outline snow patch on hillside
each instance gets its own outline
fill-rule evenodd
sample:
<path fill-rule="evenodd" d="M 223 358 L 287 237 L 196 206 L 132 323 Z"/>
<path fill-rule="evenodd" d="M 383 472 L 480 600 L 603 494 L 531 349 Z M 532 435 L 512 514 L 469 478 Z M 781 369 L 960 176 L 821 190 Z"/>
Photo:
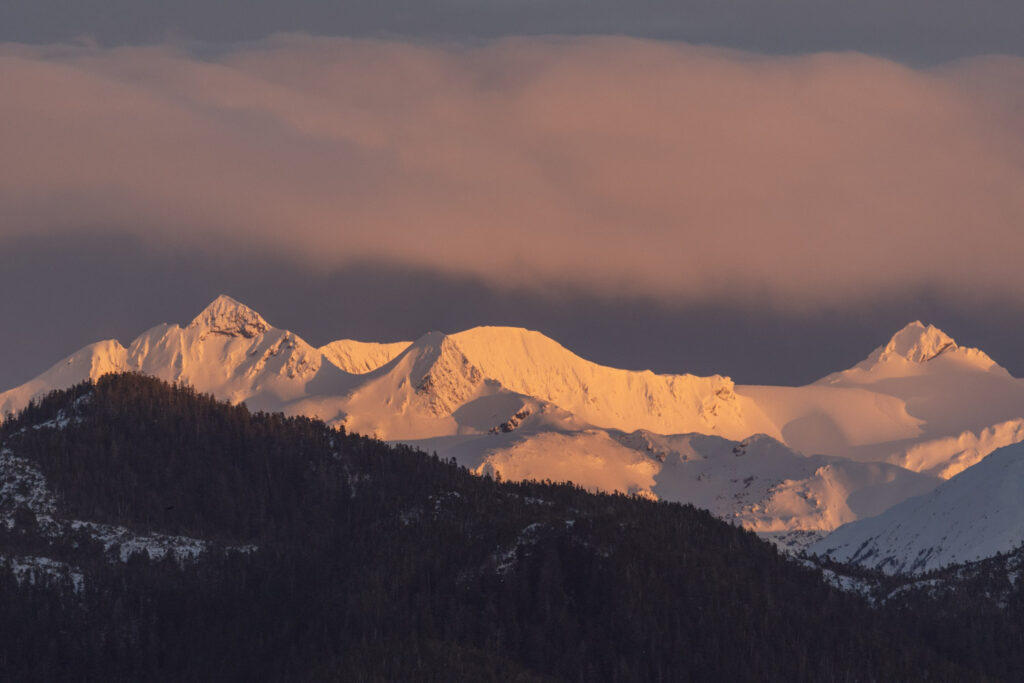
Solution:
<path fill-rule="evenodd" d="M 7 448 L 0 450 L 0 522 L 9 529 L 14 526 L 14 514 L 19 509 L 26 509 L 37 517 L 50 518 L 56 511 L 56 498 L 47 485 L 45 477 L 31 461 L 16 456 Z"/>
<path fill-rule="evenodd" d="M 209 548 L 209 543 L 195 538 L 154 533 L 140 534 L 121 526 L 71 519 L 63 519 L 58 516 L 58 502 L 41 471 L 30 460 L 16 456 L 7 448 L 0 450 L 0 523 L 10 529 L 14 528 L 19 511 L 29 511 L 34 517 L 39 531 L 46 537 L 57 538 L 84 531 L 92 538 L 102 543 L 105 551 L 113 551 L 118 559 L 125 561 L 134 553 L 143 552 L 153 559 L 160 559 L 169 554 L 181 562 L 195 559 Z"/>
<path fill-rule="evenodd" d="M 139 534 L 121 526 L 97 523 L 78 520 L 69 520 L 68 527 L 72 532 L 85 531 L 92 538 L 102 543 L 105 551 L 112 552 L 124 563 L 134 554 L 143 553 L 153 560 L 160 560 L 169 554 L 179 562 L 193 560 L 208 550 L 209 544 L 203 540 L 185 536 L 152 533 L 148 534 Z"/>
<path fill-rule="evenodd" d="M 85 575 L 77 568 L 51 558 L 40 556 L 6 556 L 0 555 L 0 565 L 10 569 L 16 581 L 20 584 L 38 585 L 65 580 L 69 582 L 76 593 L 80 593 L 85 587 Z"/>

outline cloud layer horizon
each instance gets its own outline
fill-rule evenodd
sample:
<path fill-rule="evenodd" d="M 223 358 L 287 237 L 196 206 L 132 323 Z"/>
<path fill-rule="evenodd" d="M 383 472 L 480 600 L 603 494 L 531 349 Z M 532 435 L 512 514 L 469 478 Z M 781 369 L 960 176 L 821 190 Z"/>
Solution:
<path fill-rule="evenodd" d="M 675 43 L 622 38 L 510 38 L 474 45 L 437 45 L 283 35 L 202 56 L 177 47 L 0 46 L 0 72 L 6 91 L 0 110 L 0 239 L 100 229 L 160 244 L 273 254 L 324 270 L 370 259 L 480 277 L 496 285 L 542 287 L 558 281 L 598 292 L 626 292 L 680 301 L 760 299 L 784 308 L 811 308 L 878 296 L 891 289 L 930 287 L 966 295 L 1024 295 L 1024 191 L 1024 58 L 991 56 L 922 69 L 853 52 L 781 57 Z"/>

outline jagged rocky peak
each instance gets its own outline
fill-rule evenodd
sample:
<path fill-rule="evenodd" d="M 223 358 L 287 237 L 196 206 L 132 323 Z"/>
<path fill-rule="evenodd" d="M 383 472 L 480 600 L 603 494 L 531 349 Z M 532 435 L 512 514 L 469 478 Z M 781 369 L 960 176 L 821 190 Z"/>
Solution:
<path fill-rule="evenodd" d="M 257 312 L 228 296 L 220 295 L 203 310 L 189 325 L 190 329 L 197 328 L 205 332 L 233 336 L 240 336 L 250 338 L 267 331 L 272 328 Z"/>
<path fill-rule="evenodd" d="M 880 359 L 884 360 L 889 358 L 898 357 L 917 363 L 927 362 L 947 351 L 958 349 L 956 342 L 944 332 L 932 325 L 926 325 L 918 321 L 914 321 L 903 328 L 893 336 L 886 346 L 881 349 Z"/>

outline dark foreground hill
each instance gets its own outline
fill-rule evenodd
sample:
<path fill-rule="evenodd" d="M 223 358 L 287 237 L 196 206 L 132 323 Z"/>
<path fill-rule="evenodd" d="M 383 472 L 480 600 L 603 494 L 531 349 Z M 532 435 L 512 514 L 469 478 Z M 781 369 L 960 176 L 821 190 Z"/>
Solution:
<path fill-rule="evenodd" d="M 51 395 L 0 426 L 0 671 L 1 680 L 338 680 L 799 681 L 980 680 L 982 676 L 951 663 L 914 632 L 855 597 L 826 586 L 818 572 L 786 560 L 753 535 L 691 507 L 612 495 L 593 495 L 570 485 L 496 482 L 420 452 L 333 430 L 314 420 L 256 413 L 141 376 L 119 374 Z"/>

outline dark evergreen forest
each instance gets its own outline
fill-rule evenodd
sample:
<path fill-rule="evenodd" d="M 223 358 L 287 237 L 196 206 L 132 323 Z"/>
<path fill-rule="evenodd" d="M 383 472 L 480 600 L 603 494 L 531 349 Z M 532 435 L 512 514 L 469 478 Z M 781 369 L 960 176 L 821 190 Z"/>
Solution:
<path fill-rule="evenodd" d="M 0 425 L 0 447 L 38 467 L 55 493 L 61 517 L 204 539 L 211 545 L 194 560 L 134 553 L 125 562 L 86 531 L 55 537 L 28 508 L 14 511 L 12 527 L 0 524 L 0 556 L 47 556 L 79 569 L 85 580 L 79 588 L 67 576 L 31 582 L 0 566 L 0 680 L 11 681 L 406 681 L 946 681 L 1023 679 L 1020 595 L 996 614 L 976 601 L 912 596 L 880 607 L 826 585 L 819 570 L 785 558 L 755 536 L 690 506 L 589 493 L 570 484 L 512 483 L 477 477 L 435 456 L 332 429 L 315 420 L 258 413 L 140 375 L 116 375 L 49 395 Z"/>

